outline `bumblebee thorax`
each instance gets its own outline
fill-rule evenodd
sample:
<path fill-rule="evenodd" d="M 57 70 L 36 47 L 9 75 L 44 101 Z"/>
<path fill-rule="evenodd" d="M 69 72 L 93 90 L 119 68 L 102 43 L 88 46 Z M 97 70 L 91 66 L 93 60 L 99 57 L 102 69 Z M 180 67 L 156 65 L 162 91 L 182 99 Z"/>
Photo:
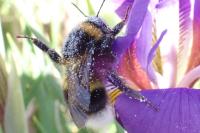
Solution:
<path fill-rule="evenodd" d="M 102 18 L 94 16 L 90 17 L 88 17 L 88 19 L 84 22 L 89 23 L 92 25 L 93 25 L 98 28 L 105 34 L 112 32 L 111 31 L 111 30 L 108 26 L 104 21 Z"/>

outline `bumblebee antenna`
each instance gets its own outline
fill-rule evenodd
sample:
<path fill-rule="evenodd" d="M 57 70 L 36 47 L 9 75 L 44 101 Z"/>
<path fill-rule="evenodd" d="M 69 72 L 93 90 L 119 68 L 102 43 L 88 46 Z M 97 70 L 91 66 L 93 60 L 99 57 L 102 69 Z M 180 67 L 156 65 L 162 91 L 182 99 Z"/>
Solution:
<path fill-rule="evenodd" d="M 76 4 L 72 3 L 72 4 L 84 17 L 88 17 L 88 16 L 84 14 L 81 10 Z"/>
<path fill-rule="evenodd" d="M 105 1 L 106 0 L 103 0 L 103 1 L 100 7 L 96 16 L 97 18 L 99 14 L 101 9 L 102 8 Z"/>
<path fill-rule="evenodd" d="M 21 35 L 17 35 L 16 38 L 24 38 L 29 39 L 33 41 L 36 39 L 31 37 Z"/>

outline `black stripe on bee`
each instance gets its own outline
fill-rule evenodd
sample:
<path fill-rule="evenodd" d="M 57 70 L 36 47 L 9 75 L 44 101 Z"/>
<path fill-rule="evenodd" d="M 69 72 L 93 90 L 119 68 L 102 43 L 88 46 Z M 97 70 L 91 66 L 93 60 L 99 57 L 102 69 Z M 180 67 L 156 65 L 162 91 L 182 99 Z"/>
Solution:
<path fill-rule="evenodd" d="M 78 28 L 76 29 L 72 32 L 69 34 L 68 39 L 67 39 L 63 48 L 63 51 L 62 52 L 65 59 L 75 58 L 79 56 L 83 56 L 88 47 L 88 42 L 93 39 L 91 36 L 80 28 Z"/>
<path fill-rule="evenodd" d="M 95 89 L 91 91 L 91 95 L 89 109 L 90 110 L 89 113 L 95 113 L 103 109 L 104 109 L 105 105 L 106 107 L 107 99 L 107 95 L 105 89 L 106 88 L 95 88 Z"/>

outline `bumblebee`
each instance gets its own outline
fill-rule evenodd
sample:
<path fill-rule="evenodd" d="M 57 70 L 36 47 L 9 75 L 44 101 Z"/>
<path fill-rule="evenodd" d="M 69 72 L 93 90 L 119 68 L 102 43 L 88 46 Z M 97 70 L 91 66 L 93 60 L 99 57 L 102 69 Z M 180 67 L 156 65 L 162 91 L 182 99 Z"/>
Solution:
<path fill-rule="evenodd" d="M 38 39 L 25 36 L 18 36 L 18 38 L 26 38 L 31 40 L 36 46 L 49 55 L 52 60 L 57 63 L 65 66 L 66 78 L 65 77 L 64 92 L 65 96 L 72 118 L 76 125 L 80 128 L 87 126 L 92 126 L 93 123 L 97 126 L 102 124 L 96 124 L 102 120 L 99 119 L 104 119 L 102 123 L 106 124 L 108 121 L 112 120 L 112 116 L 113 112 L 109 102 L 106 87 L 108 84 L 117 88 L 111 93 L 111 97 L 112 101 L 121 91 L 129 92 L 131 96 L 136 97 L 135 95 L 140 98 L 146 99 L 142 95 L 137 92 L 133 91 L 126 91 L 131 90 L 124 86 L 120 79 L 112 70 L 112 66 L 115 61 L 115 56 L 112 50 L 112 42 L 114 41 L 115 37 L 121 30 L 125 24 L 128 16 L 128 9 L 124 19 L 120 22 L 113 28 L 108 27 L 104 21 L 98 16 L 101 8 L 106 0 L 104 0 L 96 16 L 88 17 L 85 21 L 81 23 L 70 32 L 63 46 L 62 51 L 62 57 L 54 50 L 50 48 L 45 44 Z"/>

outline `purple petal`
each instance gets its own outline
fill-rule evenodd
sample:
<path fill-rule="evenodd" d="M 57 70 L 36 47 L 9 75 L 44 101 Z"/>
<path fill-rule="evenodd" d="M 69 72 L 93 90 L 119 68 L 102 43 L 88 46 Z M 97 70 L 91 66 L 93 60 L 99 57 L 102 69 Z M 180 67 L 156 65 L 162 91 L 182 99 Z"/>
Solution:
<path fill-rule="evenodd" d="M 126 14 L 126 11 L 129 6 L 133 4 L 134 0 L 113 0 L 114 2 L 121 3 L 120 7 L 116 10 L 116 12 L 119 16 L 119 17 L 123 19 L 125 14 Z"/>
<path fill-rule="evenodd" d="M 178 60 L 178 66 L 176 67 L 180 68 L 176 71 L 178 71 L 178 79 L 182 78 L 184 75 L 186 71 L 188 62 L 189 62 L 189 57 L 190 49 L 189 51 L 191 45 L 190 42 L 192 42 L 192 19 L 190 18 L 191 8 L 191 0 L 179 0 L 179 39 L 178 54 L 177 52 L 178 57 L 177 62 Z"/>
<path fill-rule="evenodd" d="M 199 65 L 200 65 L 200 55 L 199 57 L 200 49 L 200 2 L 199 0 L 195 0 L 194 7 L 194 11 L 193 26 L 193 40 L 192 49 L 191 53 L 190 58 L 188 69 L 188 71 L 194 68 Z"/>
<path fill-rule="evenodd" d="M 152 45 L 152 17 L 150 13 L 148 12 L 147 12 L 143 23 L 142 26 L 139 37 L 136 40 L 136 54 L 139 61 L 143 69 L 145 70 L 147 65 L 147 57 Z"/>
<path fill-rule="evenodd" d="M 128 24 L 127 29 L 126 36 L 122 37 L 118 37 L 114 42 L 113 47 L 113 51 L 116 53 L 117 57 L 118 58 L 126 49 L 130 47 L 133 42 L 134 42 L 136 34 L 137 34 L 142 24 L 146 14 L 148 5 L 149 4 L 149 0 L 135 0 L 132 7 L 130 12 L 129 15 Z M 125 14 L 124 15 L 125 17 Z"/>
<path fill-rule="evenodd" d="M 163 71 L 162 76 L 164 77 L 166 85 L 167 88 L 174 87 L 176 86 L 177 74 L 177 51 L 179 40 L 178 41 L 179 35 L 179 2 L 175 0 L 173 0 L 173 3 L 168 4 L 170 5 L 165 6 L 162 8 L 157 9 L 156 16 L 156 34 L 159 35 L 163 32 L 163 30 L 167 29 L 167 34 L 163 39 L 161 42 L 160 46 L 160 50 L 162 61 L 162 69 Z M 172 19 L 169 18 L 174 18 Z M 165 0 L 167 1 L 169 0 Z"/>
<path fill-rule="evenodd" d="M 156 6 L 157 9 L 163 8 L 170 5 L 175 3 L 175 0 L 160 0 L 158 4 Z"/>
<path fill-rule="evenodd" d="M 147 12 L 143 23 L 142 26 L 140 33 L 139 38 L 136 39 L 136 53 L 138 60 L 140 63 L 142 67 L 148 75 L 150 80 L 155 83 L 156 83 L 156 78 L 152 65 L 149 65 L 149 68 L 147 69 L 148 62 L 147 61 L 149 52 L 151 48 L 152 38 L 152 17 L 150 13 L 151 12 Z M 147 71 L 148 70 L 150 71 Z"/>
<path fill-rule="evenodd" d="M 115 41 L 114 41 L 112 49 L 113 51 L 116 55 L 116 59 L 120 59 L 122 54 L 129 48 L 134 41 L 135 40 L 130 37 L 129 38 L 127 37 L 118 37 L 118 39 L 117 37 Z"/>
<path fill-rule="evenodd" d="M 147 98 L 155 105 L 159 108 L 159 111 L 155 111 L 152 107 L 148 106 L 143 102 L 133 99 L 131 99 L 124 94 L 121 94 L 117 99 L 115 103 L 115 107 L 116 115 L 118 120 L 128 133 L 134 133 L 189 133 L 199 133 L 200 129 L 200 112 L 199 114 L 200 106 L 200 90 L 183 88 L 178 88 L 174 89 L 163 89 L 151 90 L 141 91 L 142 94 Z"/>
<path fill-rule="evenodd" d="M 184 76 L 180 82 L 177 86 L 180 87 L 188 87 L 192 86 L 197 82 L 200 77 L 200 65 L 194 68 L 184 75 Z"/>
<path fill-rule="evenodd" d="M 138 32 L 143 23 L 147 10 L 148 6 L 150 0 L 135 0 L 134 2 L 129 16 L 127 30 L 127 35 L 130 37 L 134 38 Z"/>
<path fill-rule="evenodd" d="M 154 78 L 155 76 L 154 77 L 155 74 L 153 72 L 151 67 L 150 66 L 152 62 L 155 55 L 157 49 L 159 45 L 167 31 L 168 30 L 164 30 L 161 34 L 159 38 L 155 44 L 153 46 L 148 54 L 147 63 L 146 67 L 147 73 L 150 79 L 155 83 L 156 83 L 156 79 Z"/>

